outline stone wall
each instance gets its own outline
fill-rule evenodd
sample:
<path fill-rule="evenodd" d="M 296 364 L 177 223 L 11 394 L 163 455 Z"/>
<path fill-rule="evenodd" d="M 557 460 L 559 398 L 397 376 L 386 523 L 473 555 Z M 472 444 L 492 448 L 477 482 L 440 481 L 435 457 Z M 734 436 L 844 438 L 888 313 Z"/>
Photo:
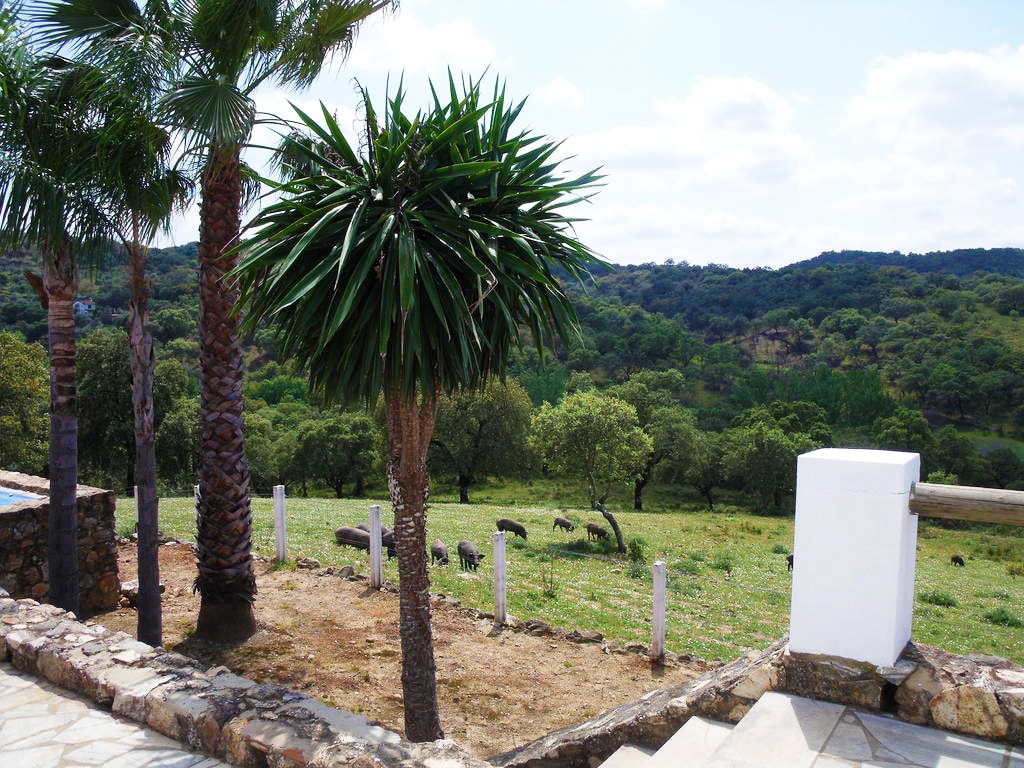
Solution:
<path fill-rule="evenodd" d="M 902 720 L 1011 743 L 1024 743 L 1024 669 L 1002 658 L 987 656 L 959 656 L 910 642 L 893 668 L 825 656 L 791 653 L 784 637 L 763 652 L 754 652 L 696 679 L 651 692 L 638 701 L 609 710 L 585 722 L 556 731 L 512 752 L 489 759 L 502 768 L 553 768 L 567 766 L 586 768 L 597 765 L 625 742 L 657 749 L 694 714 L 719 721 L 738 722 L 766 690 L 775 690 L 891 714 Z"/>
<path fill-rule="evenodd" d="M 48 596 L 47 539 L 49 505 L 48 500 L 49 484 L 46 479 L 17 473 L 0 471 L 0 486 L 42 495 L 42 499 L 28 501 L 0 508 L 0 587 L 17 598 L 27 597 L 42 601 Z M 78 485 L 77 495 L 80 584 L 82 613 L 87 616 L 117 606 L 119 597 L 119 585 L 115 523 L 115 497 L 113 492 Z"/>
<path fill-rule="evenodd" d="M 314 698 L 275 685 L 259 684 L 218 667 L 209 668 L 192 659 L 133 640 L 129 635 L 72 619 L 70 615 L 53 606 L 8 598 L 0 589 L 0 661 L 8 661 L 25 673 L 37 675 L 197 750 L 246 768 L 492 768 L 476 759 L 448 740 L 415 744 L 361 716 L 327 706 Z"/>

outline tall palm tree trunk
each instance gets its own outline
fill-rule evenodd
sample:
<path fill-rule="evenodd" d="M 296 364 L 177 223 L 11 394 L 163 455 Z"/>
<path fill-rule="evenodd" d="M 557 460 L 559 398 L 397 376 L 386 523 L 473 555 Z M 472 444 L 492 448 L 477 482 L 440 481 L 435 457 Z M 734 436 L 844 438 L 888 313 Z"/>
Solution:
<path fill-rule="evenodd" d="M 387 472 L 391 499 L 394 509 L 394 529 L 399 571 L 400 629 L 402 652 L 402 678 L 406 737 L 413 741 L 428 741 L 443 738 L 436 693 L 436 666 L 433 652 L 429 587 L 426 558 L 426 514 L 428 493 L 427 454 L 436 416 L 436 397 L 408 398 L 397 391 L 386 394 L 387 425 L 390 445 Z"/>
<path fill-rule="evenodd" d="M 78 286 L 77 270 L 68 240 L 61 240 L 58 244 L 44 246 L 43 284 L 47 300 L 51 395 L 50 412 L 48 546 L 49 600 L 53 605 L 78 614 L 80 609 L 79 570 L 77 540 L 77 459 L 76 352 L 74 304 Z"/>
<path fill-rule="evenodd" d="M 139 640 L 154 646 L 162 645 L 162 616 L 159 586 L 158 537 L 158 504 L 156 485 L 153 394 L 153 377 L 154 363 L 153 342 L 149 321 L 149 284 L 145 277 L 146 251 L 139 240 L 139 214 L 133 214 L 133 241 L 127 249 L 131 289 L 128 330 L 129 334 L 135 441 L 134 473 L 138 522 L 138 576 L 139 580 L 137 634 Z"/>
<path fill-rule="evenodd" d="M 256 632 L 253 602 L 256 590 L 251 553 L 250 473 L 245 458 L 242 389 L 242 356 L 239 334 L 240 316 L 234 311 L 238 294 L 236 287 L 222 278 L 239 262 L 239 254 L 225 255 L 236 245 L 239 232 L 242 187 L 238 145 L 214 148 L 203 176 L 199 251 L 201 407 L 201 452 L 199 478 L 198 576 L 195 587 L 202 597 L 196 634 L 209 639 L 242 640 Z"/>

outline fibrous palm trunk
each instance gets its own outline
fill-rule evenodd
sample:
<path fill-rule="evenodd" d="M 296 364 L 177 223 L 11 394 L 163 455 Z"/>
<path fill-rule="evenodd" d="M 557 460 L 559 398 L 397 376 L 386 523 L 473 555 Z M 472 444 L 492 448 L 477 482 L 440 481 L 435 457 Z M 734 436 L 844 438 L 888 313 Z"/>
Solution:
<path fill-rule="evenodd" d="M 201 406 L 201 454 L 199 474 L 200 495 L 198 523 L 198 575 L 195 588 L 202 595 L 196 634 L 209 639 L 240 640 L 251 636 L 256 630 L 253 602 L 256 590 L 251 553 L 251 514 L 249 496 L 250 476 L 244 453 L 242 382 L 242 359 L 239 331 L 240 318 L 234 310 L 239 292 L 223 277 L 239 262 L 239 255 L 228 252 L 236 245 L 239 231 L 242 187 L 238 146 L 215 148 L 203 176 L 199 251 Z"/>
<path fill-rule="evenodd" d="M 398 392 L 389 392 L 386 397 L 387 424 L 389 439 L 388 482 L 395 515 L 394 526 L 399 573 L 400 615 L 400 634 L 402 650 L 402 679 L 406 737 L 413 741 L 427 741 L 443 738 L 437 701 L 435 659 L 433 654 L 429 586 L 426 558 L 426 517 L 428 486 L 426 459 L 436 413 L 436 397 L 409 398 Z"/>
<path fill-rule="evenodd" d="M 135 477 L 138 526 L 138 576 L 139 580 L 137 634 L 139 640 L 154 646 L 162 645 L 162 615 L 159 586 L 158 535 L 158 502 L 156 487 L 153 392 L 153 342 L 149 321 L 149 284 L 145 277 L 146 251 L 140 243 L 138 213 L 133 218 L 133 241 L 128 248 L 128 257 L 131 292 L 128 329 L 129 334 L 135 440 Z"/>
<path fill-rule="evenodd" d="M 47 300 L 51 395 L 50 411 L 48 545 L 49 601 L 59 607 L 77 614 L 80 610 L 79 573 L 77 539 L 77 452 L 76 361 L 75 317 L 73 304 L 77 293 L 78 276 L 69 241 L 62 241 L 50 247 L 44 246 L 43 285 Z"/>

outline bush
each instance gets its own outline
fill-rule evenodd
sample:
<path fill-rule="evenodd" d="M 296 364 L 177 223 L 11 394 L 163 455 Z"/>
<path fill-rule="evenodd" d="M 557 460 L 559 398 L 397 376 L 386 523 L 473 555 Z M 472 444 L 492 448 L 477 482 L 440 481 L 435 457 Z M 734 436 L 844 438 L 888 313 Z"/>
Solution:
<path fill-rule="evenodd" d="M 627 572 L 630 578 L 637 579 L 646 579 L 651 575 L 650 571 L 645 563 L 641 561 L 631 560 L 628 565 Z"/>
<path fill-rule="evenodd" d="M 722 571 L 733 571 L 735 564 L 735 556 L 731 553 L 723 550 L 715 555 L 710 565 L 714 569 Z"/>
<path fill-rule="evenodd" d="M 987 612 L 982 617 L 988 622 L 995 625 L 1017 628 L 1024 627 L 1024 621 L 1004 607 Z"/>
<path fill-rule="evenodd" d="M 934 605 L 945 607 L 957 607 L 958 601 L 946 592 L 936 591 L 920 593 L 918 597 L 920 601 Z"/>
<path fill-rule="evenodd" d="M 630 563 L 637 563 L 646 564 L 647 556 L 647 543 L 645 539 L 638 537 L 633 537 L 627 543 L 627 558 Z"/>
<path fill-rule="evenodd" d="M 781 543 L 777 543 L 772 547 L 771 551 L 775 554 L 789 555 L 789 549 L 786 545 Z"/>
<path fill-rule="evenodd" d="M 699 575 L 702 573 L 702 569 L 699 563 L 692 560 L 681 560 L 673 563 L 671 569 L 672 570 L 683 574 L 692 575 Z"/>

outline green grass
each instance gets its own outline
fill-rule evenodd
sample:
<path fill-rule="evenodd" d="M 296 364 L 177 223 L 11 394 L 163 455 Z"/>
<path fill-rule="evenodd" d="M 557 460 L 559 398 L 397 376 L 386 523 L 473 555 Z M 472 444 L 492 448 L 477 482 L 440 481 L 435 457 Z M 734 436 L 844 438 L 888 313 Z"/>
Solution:
<path fill-rule="evenodd" d="M 491 535 L 497 517 L 511 517 L 525 523 L 530 539 L 508 548 L 508 596 L 510 613 L 519 620 L 534 618 L 570 629 L 595 629 L 616 642 L 649 641 L 650 578 L 632 578 L 627 560 L 614 555 L 610 544 L 587 542 L 582 526 L 574 533 L 551 530 L 553 515 L 563 515 L 577 523 L 604 522 L 598 513 L 579 507 L 543 503 L 534 495 L 547 490 L 549 498 L 567 498 L 538 483 L 535 487 L 512 485 L 477 493 L 475 499 L 516 496 L 516 503 L 433 503 L 428 516 L 428 541 L 438 537 L 448 544 L 454 559 L 452 568 L 431 567 L 432 589 L 460 599 L 466 605 L 489 611 L 493 607 Z M 765 646 L 787 631 L 791 580 L 782 551 L 792 549 L 793 520 L 757 517 L 725 504 L 722 512 L 709 513 L 700 503 L 664 492 L 642 513 L 613 509 L 627 539 L 643 536 L 648 564 L 657 558 L 669 564 L 668 649 L 728 661 L 748 650 Z M 1024 532 L 948 530 L 922 522 L 919 544 L 916 593 L 941 596 L 941 605 L 919 600 L 915 607 L 913 639 L 954 652 L 997 654 L 1024 664 L 1024 629 L 1012 625 L 1024 600 L 1024 580 L 1007 576 L 1007 563 L 1024 560 Z M 290 556 L 315 558 L 325 565 L 351 565 L 364 574 L 369 569 L 366 553 L 334 545 L 334 528 L 366 521 L 371 500 L 293 499 L 287 501 Z M 188 540 L 194 537 L 194 508 L 191 498 L 167 498 L 160 502 L 161 530 Z M 254 545 L 258 552 L 272 557 L 274 545 L 271 499 L 253 499 Z M 473 540 L 487 556 L 477 573 L 459 571 L 455 547 L 459 539 Z M 119 499 L 120 533 L 127 534 L 134 524 L 134 500 Z M 967 568 L 953 568 L 948 560 L 955 551 L 968 555 Z M 386 564 L 386 578 L 397 582 L 397 560 Z M 386 519 L 390 516 L 388 503 L 381 500 Z"/>

